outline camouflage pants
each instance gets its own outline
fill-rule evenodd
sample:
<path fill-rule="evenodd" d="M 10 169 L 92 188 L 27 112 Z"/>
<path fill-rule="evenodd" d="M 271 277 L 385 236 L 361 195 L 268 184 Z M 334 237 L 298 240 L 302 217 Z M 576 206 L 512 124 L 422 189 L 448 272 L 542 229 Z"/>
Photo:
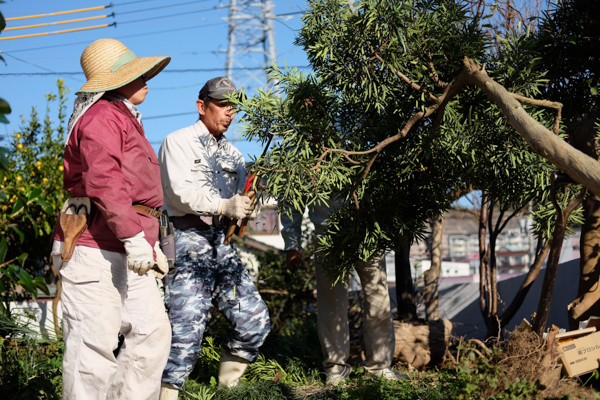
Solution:
<path fill-rule="evenodd" d="M 176 238 L 177 268 L 175 274 L 165 276 L 165 299 L 172 328 L 172 338 L 170 354 L 161 380 L 180 389 L 194 367 L 201 350 L 201 343 L 206 325 L 210 317 L 209 313 L 211 302 L 222 312 L 233 328 L 223 345 L 233 355 L 252 361 L 257 357 L 259 347 L 263 344 L 270 329 L 270 322 L 268 310 L 237 253 L 236 247 L 232 244 L 227 246 L 223 244 L 225 229 L 211 227 L 205 230 L 191 228 L 175 231 Z"/>

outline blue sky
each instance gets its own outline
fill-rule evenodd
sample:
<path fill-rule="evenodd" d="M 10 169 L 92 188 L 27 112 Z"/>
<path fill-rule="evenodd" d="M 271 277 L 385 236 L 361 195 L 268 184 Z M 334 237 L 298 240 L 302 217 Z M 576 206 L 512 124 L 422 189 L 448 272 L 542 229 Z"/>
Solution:
<path fill-rule="evenodd" d="M 149 82 L 149 94 L 140 109 L 148 139 L 157 151 L 167 133 L 195 123 L 197 113 L 195 105 L 199 89 L 209 78 L 225 75 L 225 51 L 228 45 L 228 23 L 222 19 L 228 16 L 228 0 L 144 0 L 115 0 L 112 8 L 86 12 L 13 21 L 7 21 L 7 28 L 107 15 L 114 12 L 115 16 L 96 20 L 1 32 L 1 38 L 101 25 L 116 22 L 116 26 L 78 32 L 0 41 L 0 51 L 7 65 L 0 62 L 0 96 L 10 103 L 13 112 L 8 117 L 10 124 L 0 126 L 0 135 L 4 136 L 18 130 L 21 122 L 21 115 L 28 116 L 34 106 L 43 117 L 46 106 L 45 93 L 57 93 L 56 79 L 62 78 L 70 89 L 67 114 L 71 113 L 75 91 L 85 83 L 84 74 L 74 75 L 64 73 L 81 72 L 79 58 L 86 46 L 99 38 L 115 38 L 122 42 L 138 56 L 171 56 L 172 60 L 163 72 Z M 304 51 L 293 44 L 297 31 L 301 26 L 300 14 L 305 8 L 304 0 L 274 0 L 275 15 L 287 14 L 287 20 L 279 19 L 274 23 L 278 65 L 306 67 L 308 63 Z M 5 0 L 0 9 L 5 18 L 11 18 L 103 6 L 110 3 L 104 0 L 64 0 L 58 1 L 36 0 Z M 236 145 L 249 161 L 249 155 L 260 155 L 260 145 L 239 139 Z M 229 129 L 228 138 L 236 140 L 241 135 L 236 126 Z M 251 80 L 246 89 L 250 95 L 256 89 L 256 83 Z M 243 59 L 244 66 L 255 68 L 258 64 L 248 59 Z M 241 71 L 236 71 L 237 82 L 244 80 Z M 52 111 L 50 115 L 55 120 L 57 112 Z M 186 114 L 177 116 L 161 117 L 172 114 Z M 49 75 L 25 75 L 32 73 Z M 196 71 L 200 69 L 213 71 Z"/>

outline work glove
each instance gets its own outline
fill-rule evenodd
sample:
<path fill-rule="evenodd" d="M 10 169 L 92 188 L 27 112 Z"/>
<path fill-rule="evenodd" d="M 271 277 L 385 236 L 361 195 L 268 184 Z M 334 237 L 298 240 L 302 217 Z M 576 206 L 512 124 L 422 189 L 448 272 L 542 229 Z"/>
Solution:
<path fill-rule="evenodd" d="M 55 268 L 57 273 L 59 272 L 63 264 L 62 256 L 62 252 L 64 243 L 62 241 L 54 240 L 52 245 L 51 254 L 52 262 Z"/>
<path fill-rule="evenodd" d="M 155 264 L 152 246 L 147 242 L 143 230 L 141 232 L 129 238 L 120 239 L 124 244 L 127 256 L 128 268 L 142 276 Z"/>
<path fill-rule="evenodd" d="M 221 214 L 226 216 L 232 219 L 241 219 L 249 217 L 252 213 L 256 205 L 257 199 L 251 199 L 248 197 L 237 194 L 229 199 L 223 200 Z"/>
<path fill-rule="evenodd" d="M 156 254 L 156 264 L 152 267 L 152 271 L 157 279 L 161 279 L 167 274 L 169 269 L 166 255 L 161 251 L 160 246 L 160 242 L 157 241 L 154 246 L 154 250 Z"/>

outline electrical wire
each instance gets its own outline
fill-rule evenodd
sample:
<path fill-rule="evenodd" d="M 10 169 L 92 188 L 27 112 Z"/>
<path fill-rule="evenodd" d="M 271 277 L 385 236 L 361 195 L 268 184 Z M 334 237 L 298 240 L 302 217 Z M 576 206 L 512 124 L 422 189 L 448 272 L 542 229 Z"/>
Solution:
<path fill-rule="evenodd" d="M 200 12 L 204 12 L 216 10 L 219 9 L 215 6 L 212 7 L 207 9 L 196 10 L 179 13 L 155 17 L 146 18 L 142 19 L 129 21 L 119 22 L 119 24 L 135 23 L 139 22 L 152 21 L 150 20 L 162 19 L 176 16 L 187 15 Z"/>
<path fill-rule="evenodd" d="M 171 114 L 159 115 L 155 116 L 145 117 L 142 119 L 145 121 L 153 119 L 159 119 L 171 117 L 181 116 L 194 114 L 198 114 L 197 110 L 196 112 L 188 112 Z"/>
<path fill-rule="evenodd" d="M 145 2 L 146 3 L 153 0 L 136 0 L 138 1 L 133 1 L 122 3 L 115 4 L 111 3 L 109 5 L 93 7 L 81 9 L 72 10 L 57 12 L 41 14 L 26 16 L 19 17 L 5 18 L 5 21 L 10 21 L 28 19 L 43 17 L 52 16 L 62 15 L 81 12 L 93 11 L 120 6 Z M 199 1 L 209 1 L 207 0 L 196 0 Z"/>
<path fill-rule="evenodd" d="M 197 25 L 189 27 L 179 28 L 167 30 L 147 32 L 129 35 L 119 36 L 113 37 L 116 39 L 120 39 L 133 37 L 144 36 L 187 30 L 192 29 L 196 29 L 220 25 L 225 25 L 227 22 L 218 22 L 220 23 L 207 24 L 200 26 Z M 52 48 L 63 47 L 85 44 L 89 44 L 89 41 L 82 41 L 76 42 L 68 43 L 57 45 L 32 48 L 12 50 L 11 53 L 40 50 Z"/>
<path fill-rule="evenodd" d="M 76 32 L 80 31 L 96 29 L 103 28 L 111 26 L 116 26 L 116 22 L 111 24 L 108 24 L 88 27 L 78 28 L 66 30 L 51 32 L 40 33 L 27 35 L 15 36 L 0 38 L 0 41 L 6 40 L 17 39 L 28 38 L 32 37 L 45 36 L 57 34 Z"/>
<path fill-rule="evenodd" d="M 114 17 L 115 15 L 113 12 L 112 14 L 78 19 L 62 21 L 48 23 L 32 25 L 5 28 L 3 31 L 7 31 L 23 29 L 35 28 L 54 25 L 59 25 L 71 23 L 78 22 L 93 20 L 105 18 L 110 17 Z"/>
<path fill-rule="evenodd" d="M 0 73 L 0 76 L 36 76 L 59 75 L 83 75 L 83 72 L 49 72 L 45 73 L 39 72 L 23 72 L 19 73 Z M 162 74 L 169 73 L 180 73 L 203 72 L 209 72 L 224 71 L 226 67 L 217 67 L 219 68 L 178 69 L 165 69 L 161 72 Z M 233 67 L 232 70 L 261 70 L 265 69 L 265 67 Z M 309 69 L 311 66 L 288 66 L 288 68 Z M 8 53 L 3 53 L 8 55 Z"/>
<path fill-rule="evenodd" d="M 170 4 L 165 6 L 161 6 L 150 8 L 120 12 L 116 14 L 120 16 L 122 15 L 140 12 L 142 12 L 160 9 L 176 7 L 178 6 L 191 4 L 194 3 L 201 3 L 206 2 L 212 0 L 193 0 L 195 1 L 190 1 L 182 3 L 174 4 Z"/>
<path fill-rule="evenodd" d="M 132 4 L 141 3 L 143 2 L 146 3 L 154 0 L 138 0 L 136 1 L 130 1 L 130 2 L 114 4 L 113 6 L 119 6 Z"/>
<path fill-rule="evenodd" d="M 47 71 L 49 71 L 48 75 L 68 75 L 66 74 L 58 73 L 46 68 L 19 58 L 12 55 L 8 53 L 3 53 L 10 57 L 14 59 L 41 69 Z M 78 78 L 71 78 L 73 79 L 81 82 L 82 80 Z"/>
<path fill-rule="evenodd" d="M 21 20 L 35 18 L 51 16 L 62 15 L 74 13 L 92 11 L 99 10 L 107 8 L 110 8 L 114 5 L 111 3 L 110 5 L 94 7 L 82 9 L 72 10 L 67 11 L 57 12 L 42 14 L 28 16 L 8 18 L 5 18 L 5 21 Z"/>

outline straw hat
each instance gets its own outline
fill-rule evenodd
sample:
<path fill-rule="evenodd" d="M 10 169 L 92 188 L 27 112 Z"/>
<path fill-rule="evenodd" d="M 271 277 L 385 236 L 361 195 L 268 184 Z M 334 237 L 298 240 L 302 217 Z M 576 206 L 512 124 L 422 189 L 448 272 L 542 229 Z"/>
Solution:
<path fill-rule="evenodd" d="M 78 92 L 101 92 L 113 90 L 126 85 L 144 74 L 147 82 L 167 66 L 170 61 L 171 57 L 138 57 L 117 39 L 100 39 L 95 41 L 86 48 L 81 56 L 80 63 L 87 80 L 86 84 L 81 87 Z"/>

